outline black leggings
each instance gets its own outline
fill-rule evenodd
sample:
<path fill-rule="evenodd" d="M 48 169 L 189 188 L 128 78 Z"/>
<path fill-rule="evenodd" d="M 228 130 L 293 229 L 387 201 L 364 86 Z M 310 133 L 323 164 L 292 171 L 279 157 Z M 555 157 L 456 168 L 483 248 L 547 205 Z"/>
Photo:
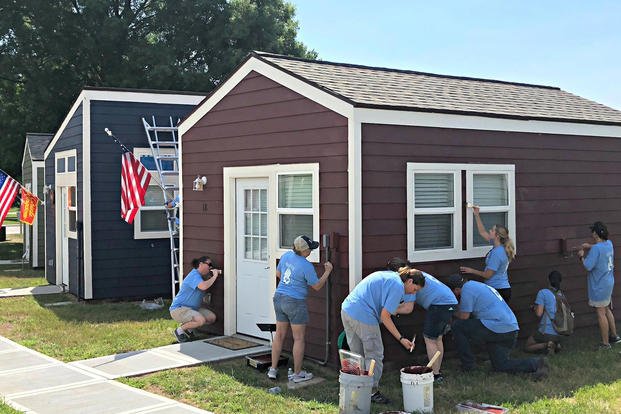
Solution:
<path fill-rule="evenodd" d="M 506 288 L 502 289 L 496 289 L 506 303 L 509 303 L 511 299 L 511 288 Z"/>

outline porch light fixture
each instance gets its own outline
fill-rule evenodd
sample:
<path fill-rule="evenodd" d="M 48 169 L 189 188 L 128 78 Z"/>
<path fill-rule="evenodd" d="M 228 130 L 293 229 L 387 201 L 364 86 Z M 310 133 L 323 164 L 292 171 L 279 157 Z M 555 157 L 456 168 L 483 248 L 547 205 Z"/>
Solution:
<path fill-rule="evenodd" d="M 194 181 L 193 182 L 193 191 L 203 191 L 203 187 L 207 184 L 207 177 L 198 175 Z"/>

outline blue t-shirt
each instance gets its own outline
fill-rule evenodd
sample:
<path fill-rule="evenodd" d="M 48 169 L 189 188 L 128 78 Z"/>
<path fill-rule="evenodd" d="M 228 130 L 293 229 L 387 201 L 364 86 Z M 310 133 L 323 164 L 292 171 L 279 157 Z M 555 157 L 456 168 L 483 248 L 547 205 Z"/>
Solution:
<path fill-rule="evenodd" d="M 515 316 L 509 307 L 497 291 L 491 286 L 475 281 L 468 281 L 462 286 L 459 308 L 460 312 L 468 312 L 481 321 L 484 326 L 493 332 L 498 333 L 505 333 L 520 330 Z"/>
<path fill-rule="evenodd" d="M 449 287 L 445 285 L 430 274 L 423 272 L 425 279 L 425 286 L 413 295 L 406 295 L 405 301 L 414 301 L 426 310 L 432 305 L 453 305 L 458 303 L 457 299 Z"/>
<path fill-rule="evenodd" d="M 559 335 L 554 328 L 552 321 L 555 317 L 557 307 L 555 294 L 549 289 L 541 289 L 537 294 L 535 301 L 535 305 L 543 305 L 545 311 L 542 316 L 540 321 L 538 331 L 544 334 Z"/>
<path fill-rule="evenodd" d="M 485 270 L 489 269 L 495 271 L 491 278 L 485 280 L 485 284 L 493 287 L 496 289 L 501 289 L 510 288 L 507 270 L 508 268 L 509 262 L 504 245 L 500 245 L 493 248 L 486 257 L 486 265 Z"/>
<path fill-rule="evenodd" d="M 583 264 L 588 273 L 588 296 L 590 301 L 603 301 L 609 299 L 611 296 L 614 284 L 614 254 L 612 242 L 609 239 L 595 244 L 591 248 L 588 254 L 584 259 Z"/>
<path fill-rule="evenodd" d="M 173 310 L 180 307 L 188 307 L 197 310 L 199 309 L 206 292 L 199 289 L 197 285 L 203 281 L 201 274 L 196 269 L 192 269 L 182 283 L 179 291 L 173 300 L 169 310 Z"/>
<path fill-rule="evenodd" d="M 319 280 L 313 265 L 305 257 L 298 255 L 294 251 L 289 251 L 282 255 L 277 268 L 280 272 L 280 280 L 277 288 L 275 294 L 281 294 L 296 299 L 305 299 L 308 293 L 308 286 L 316 284 Z"/>
<path fill-rule="evenodd" d="M 404 297 L 405 290 L 403 282 L 397 273 L 392 271 L 377 271 L 363 279 L 350 293 L 344 301 L 341 308 L 353 319 L 369 325 L 378 324 L 381 322 L 381 312 L 384 308 L 391 314 L 395 314 L 398 306 Z"/>

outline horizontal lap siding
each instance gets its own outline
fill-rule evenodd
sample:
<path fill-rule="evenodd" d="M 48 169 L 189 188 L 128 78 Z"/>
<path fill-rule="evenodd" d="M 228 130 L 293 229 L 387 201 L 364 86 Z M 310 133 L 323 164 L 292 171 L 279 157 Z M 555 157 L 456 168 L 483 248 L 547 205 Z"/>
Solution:
<path fill-rule="evenodd" d="M 52 203 L 50 197 L 46 197 L 45 215 L 46 233 L 45 239 L 46 249 L 45 269 L 48 282 L 56 284 L 56 266 L 61 265 L 56 260 L 56 245 L 55 208 L 61 205 L 60 194 L 55 192 L 55 153 L 75 149 L 77 153 L 76 165 L 77 179 L 77 221 L 83 221 L 83 173 L 82 169 L 83 163 L 82 134 L 83 108 L 80 104 L 67 124 L 45 160 L 45 185 L 50 185 L 54 192 L 54 203 Z M 68 251 L 69 261 L 69 290 L 72 294 L 83 297 L 83 283 L 80 283 L 80 291 L 78 295 L 78 275 L 82 269 L 82 264 L 78 262 L 78 242 L 74 239 L 69 239 Z"/>
<path fill-rule="evenodd" d="M 608 226 L 611 238 L 618 251 L 621 241 L 621 165 L 618 161 L 621 154 L 621 139 L 571 136 L 378 125 L 363 125 L 362 151 L 363 175 L 363 266 L 365 275 L 393 256 L 407 257 L 406 162 L 501 164 L 515 164 L 517 231 L 512 235 L 517 241 L 518 255 L 508 268 L 513 290 L 511 305 L 519 320 L 523 335 L 531 333 L 537 322 L 528 307 L 533 302 L 538 290 L 546 286 L 548 273 L 556 268 L 564 274 L 563 287 L 577 315 L 577 327 L 597 324 L 594 313 L 588 306 L 586 296 L 586 273 L 575 257 L 562 258 L 559 239 L 566 239 L 570 248 L 590 239 L 588 226 L 596 220 L 603 220 Z M 420 263 L 419 268 L 443 279 L 463 265 L 480 269 L 484 268 L 484 258 L 468 260 Z M 406 331 L 422 329 L 423 312 L 401 318 L 397 321 Z M 397 343 L 387 338 L 386 343 L 388 350 L 400 354 Z M 621 305 L 621 298 L 615 294 L 615 305 Z M 617 267 L 621 264 L 617 255 Z"/>
<path fill-rule="evenodd" d="M 128 224 L 121 219 L 120 202 L 121 149 L 112 139 L 105 134 L 104 129 L 109 128 L 131 151 L 135 148 L 149 148 L 147 137 L 142 122 L 143 116 L 152 124 L 151 116 L 155 116 L 158 125 L 169 126 L 169 116 L 173 117 L 174 124 L 194 108 L 190 105 L 181 105 L 127 102 L 93 101 L 91 105 L 91 206 L 93 293 L 94 299 L 107 298 L 128 298 L 161 296 L 170 297 L 171 285 L 170 254 L 170 238 L 144 239 L 134 239 L 134 224 Z M 154 182 L 160 180 L 155 172 Z"/>
<path fill-rule="evenodd" d="M 260 75 L 253 72 L 244 79 L 205 116 L 183 136 L 184 210 L 184 273 L 189 272 L 191 259 L 207 253 L 219 263 L 223 260 L 223 186 L 222 168 L 226 167 L 305 163 L 319 163 L 320 177 L 320 233 L 338 232 L 341 236 L 335 262 L 340 261 L 340 269 L 335 270 L 332 277 L 332 326 L 336 323 L 342 299 L 346 294 L 348 281 L 347 268 L 347 119 Z M 310 322 L 307 337 L 307 355 L 323 358 L 325 301 L 325 291 L 315 292 L 311 289 L 309 293 Z M 223 314 L 223 285 L 218 283 L 213 288 L 212 304 L 218 316 Z M 208 182 L 204 192 L 191 191 L 191 183 L 197 175 L 207 176 Z M 214 327 L 221 332 L 223 327 L 221 318 Z M 317 272 L 321 276 L 323 266 L 317 266 Z"/>

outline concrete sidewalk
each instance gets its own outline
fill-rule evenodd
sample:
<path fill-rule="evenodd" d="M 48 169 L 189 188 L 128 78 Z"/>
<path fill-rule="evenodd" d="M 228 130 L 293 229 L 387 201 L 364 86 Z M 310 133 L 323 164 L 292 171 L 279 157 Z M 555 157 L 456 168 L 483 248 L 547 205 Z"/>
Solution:
<path fill-rule="evenodd" d="M 4 288 L 0 289 L 0 298 L 5 297 L 27 296 L 34 295 L 38 295 L 53 294 L 62 293 L 63 291 L 62 287 L 54 285 L 45 285 L 41 286 L 22 288 Z"/>
<path fill-rule="evenodd" d="M 0 396 L 4 402 L 18 410 L 31 414 L 136 414 L 159 413 L 164 414 L 205 413 L 209 412 L 125 385 L 96 374 L 59 361 L 29 349 L 0 336 Z"/>

